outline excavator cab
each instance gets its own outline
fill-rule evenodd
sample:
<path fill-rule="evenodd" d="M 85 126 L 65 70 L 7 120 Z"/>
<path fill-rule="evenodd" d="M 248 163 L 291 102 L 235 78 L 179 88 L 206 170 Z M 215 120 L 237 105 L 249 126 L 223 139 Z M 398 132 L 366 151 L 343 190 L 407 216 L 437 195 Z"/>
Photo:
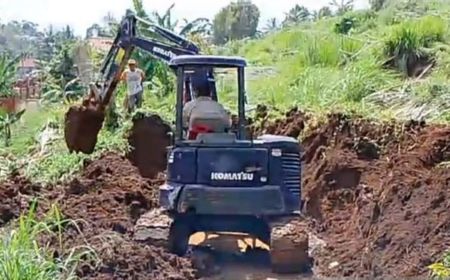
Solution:
<path fill-rule="evenodd" d="M 195 131 L 196 137 L 189 137 L 190 134 L 183 125 L 182 115 L 183 107 L 186 103 L 194 98 L 191 83 L 192 78 L 200 79 L 205 79 L 205 83 L 209 83 L 210 97 L 215 101 L 219 102 L 219 98 L 217 94 L 214 76 L 214 70 L 221 68 L 231 69 L 236 70 L 238 85 L 237 99 L 238 101 L 238 113 L 239 119 L 238 124 L 239 130 L 234 134 L 237 139 L 245 139 L 245 99 L 244 76 L 244 67 L 247 65 L 245 59 L 238 57 L 229 57 L 211 56 L 197 55 L 193 56 L 189 55 L 184 55 L 172 59 L 169 65 L 176 72 L 177 80 L 176 124 L 175 139 L 178 142 L 186 140 L 195 140 L 204 133 L 228 133 L 231 126 L 231 115 L 230 118 L 230 127 L 225 127 L 220 131 L 213 131 L 207 123 L 219 123 L 212 127 L 220 127 L 220 120 L 210 119 L 204 119 L 198 120 L 198 125 L 199 131 Z"/>

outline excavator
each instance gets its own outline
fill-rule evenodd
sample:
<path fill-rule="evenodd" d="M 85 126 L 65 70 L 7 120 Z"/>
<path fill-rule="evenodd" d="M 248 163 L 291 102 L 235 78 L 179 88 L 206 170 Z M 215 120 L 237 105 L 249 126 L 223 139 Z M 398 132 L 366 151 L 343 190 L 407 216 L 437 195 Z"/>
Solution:
<path fill-rule="evenodd" d="M 268 245 L 272 271 L 276 273 L 300 273 L 310 271 L 313 262 L 308 253 L 309 245 L 307 226 L 300 210 L 303 203 L 301 199 L 301 148 L 295 138 L 275 135 L 263 135 L 256 138 L 247 136 L 246 121 L 245 59 L 240 57 L 201 55 L 193 44 L 157 26 L 157 33 L 176 42 L 182 47 L 176 48 L 136 37 L 136 21 L 140 19 L 129 11 L 123 21 L 118 34 L 102 68 L 102 73 L 106 81 L 103 87 L 92 90 L 91 109 L 99 102 L 99 108 L 106 105 L 117 83 L 119 75 L 135 45 L 166 61 L 176 76 L 176 99 L 175 128 L 167 154 L 167 176 L 164 184 L 159 187 L 159 207 L 143 214 L 136 223 L 132 236 L 136 240 L 145 243 L 164 246 L 169 251 L 183 257 L 191 250 L 189 240 L 192 235 L 199 232 L 224 234 L 241 233 Z M 211 85 L 210 91 L 215 101 L 220 101 L 215 85 L 213 72 L 225 69 L 236 72 L 237 90 L 236 96 L 238 112 L 236 130 L 218 126 L 211 130 L 196 133 L 194 137 L 189 137 L 192 127 L 184 125 L 182 115 L 184 103 L 192 98 L 190 80 L 192 73 L 204 73 Z M 190 122 L 207 125 L 210 120 L 198 117 Z"/>

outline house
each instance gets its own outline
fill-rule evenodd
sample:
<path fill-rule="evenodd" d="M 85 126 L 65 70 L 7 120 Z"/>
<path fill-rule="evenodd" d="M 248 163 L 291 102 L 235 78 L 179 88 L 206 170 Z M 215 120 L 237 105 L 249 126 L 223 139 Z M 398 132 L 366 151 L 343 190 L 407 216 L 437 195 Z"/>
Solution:
<path fill-rule="evenodd" d="M 86 40 L 88 41 L 88 42 L 91 47 L 97 50 L 108 52 L 112 45 L 113 41 L 113 39 L 112 38 L 104 37 L 93 37 Z"/>
<path fill-rule="evenodd" d="M 18 79 L 22 79 L 24 78 L 34 70 L 38 69 L 37 68 L 37 64 L 35 59 L 30 57 L 25 57 L 19 62 L 17 71 L 17 75 Z"/>

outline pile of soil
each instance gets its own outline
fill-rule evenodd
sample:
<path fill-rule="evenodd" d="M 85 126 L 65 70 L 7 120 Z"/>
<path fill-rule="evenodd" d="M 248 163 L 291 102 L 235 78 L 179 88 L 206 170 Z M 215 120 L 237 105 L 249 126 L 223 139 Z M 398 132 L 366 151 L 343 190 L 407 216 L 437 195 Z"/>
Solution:
<path fill-rule="evenodd" d="M 128 157 L 133 164 L 138 167 L 140 173 L 143 177 L 152 178 L 166 169 L 167 159 L 167 147 L 171 144 L 170 139 L 171 127 L 157 115 L 152 115 L 140 117 L 133 119 L 133 126 L 128 137 L 128 141 L 132 149 L 128 156 Z"/>
<path fill-rule="evenodd" d="M 278 118 L 273 121 L 269 120 L 270 116 L 267 106 L 263 105 L 258 105 L 255 114 L 254 119 L 251 119 L 249 129 L 254 136 L 258 136 L 264 134 L 270 134 L 283 135 L 295 138 L 298 138 L 300 134 L 305 128 L 305 126 L 309 119 L 309 116 L 295 107 L 285 113 L 283 117 Z"/>
<path fill-rule="evenodd" d="M 150 244 L 143 244 L 133 240 L 133 231 L 136 220 L 145 212 L 157 206 L 158 187 L 163 181 L 158 179 L 148 180 L 141 177 L 138 170 L 125 158 L 109 152 L 101 158 L 87 165 L 80 177 L 63 188 L 65 192 L 55 192 L 59 195 L 58 199 L 52 196 L 51 200 L 58 202 L 65 217 L 69 219 L 79 221 L 78 226 L 81 232 L 74 226 L 69 226 L 66 230 L 64 236 L 64 243 L 67 248 L 71 248 L 87 244 L 96 250 L 101 260 L 101 266 L 93 268 L 86 264 L 80 268 L 79 276 L 85 279 L 194 279 L 194 274 L 189 261 L 167 253 L 160 248 L 156 248 Z"/>
<path fill-rule="evenodd" d="M 90 97 L 84 99 L 81 106 L 71 106 L 65 115 L 65 124 L 64 135 L 67 146 L 70 152 L 81 152 L 87 154 L 91 154 L 94 150 L 97 140 L 98 133 L 102 127 L 105 116 L 104 111 L 100 103 L 96 102 L 94 98 Z"/>
<path fill-rule="evenodd" d="M 314 255 L 316 272 L 326 277 L 382 277 L 393 276 L 397 277 L 426 276 L 428 265 L 440 258 L 442 253 L 450 247 L 450 168 L 439 164 L 450 159 L 450 127 L 414 122 L 381 124 L 358 118 L 351 119 L 344 115 L 334 114 L 329 116 L 327 123 L 319 126 L 303 140 L 304 151 L 303 194 L 306 214 L 314 220 L 311 230 L 317 233 L 328 245 Z M 274 132 L 285 133 L 285 127 Z"/>
<path fill-rule="evenodd" d="M 18 174 L 14 174 L 4 182 L 0 184 L 0 228 L 6 224 L 10 221 L 19 217 L 21 213 L 29 209 L 31 200 L 32 200 L 33 196 L 38 195 L 41 189 L 39 185 L 30 183 L 29 181 L 22 177 L 17 175 Z"/>
<path fill-rule="evenodd" d="M 42 238 L 41 242 L 50 245 L 55 257 L 70 253 L 70 249 L 88 246 L 96 251 L 97 258 L 86 256 L 76 272 L 81 279 L 154 279 L 158 280 L 169 279 L 196 279 L 195 272 L 189 260 L 169 254 L 163 249 L 147 243 L 143 243 L 133 240 L 133 233 L 136 220 L 144 213 L 158 206 L 158 186 L 163 183 L 162 175 L 155 179 L 146 179 L 140 176 L 138 169 L 125 157 L 112 153 L 106 153 L 99 159 L 92 162 L 86 162 L 84 170 L 78 177 L 66 185 L 42 188 L 31 184 L 19 177 L 14 177 L 0 185 L 0 197 L 2 202 L 0 208 L 1 226 L 6 222 L 18 217 L 19 213 L 27 211 L 32 194 L 40 196 L 38 214 L 43 214 L 47 212 L 51 203 L 56 203 L 65 218 L 76 222 L 76 226 L 72 223 L 65 224 L 62 236 L 62 249 L 58 237 L 46 234 Z"/>

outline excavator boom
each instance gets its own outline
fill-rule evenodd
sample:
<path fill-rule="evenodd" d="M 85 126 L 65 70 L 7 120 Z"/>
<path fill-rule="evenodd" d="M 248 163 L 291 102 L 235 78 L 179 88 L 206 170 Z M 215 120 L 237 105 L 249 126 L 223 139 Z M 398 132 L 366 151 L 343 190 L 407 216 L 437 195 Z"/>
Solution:
<path fill-rule="evenodd" d="M 120 80 L 121 73 L 124 71 L 126 64 L 135 49 L 141 49 L 156 59 L 168 64 L 172 58 L 181 55 L 197 55 L 200 51 L 198 47 L 192 42 L 178 35 L 171 31 L 158 26 L 137 16 L 132 11 L 128 10 L 126 14 L 119 26 L 111 47 L 102 63 L 96 82 L 90 83 L 90 90 L 89 94 L 82 102 L 81 106 L 72 106 L 65 116 L 65 140 L 70 152 L 74 151 L 89 154 L 93 152 L 97 141 L 97 136 L 102 126 L 105 116 L 104 111 L 109 104 Z M 145 30 L 155 38 L 145 38 L 138 33 Z M 212 87 L 213 98 L 217 98 L 215 84 L 212 81 Z M 187 95 L 188 99 L 190 98 L 190 91 Z"/>

